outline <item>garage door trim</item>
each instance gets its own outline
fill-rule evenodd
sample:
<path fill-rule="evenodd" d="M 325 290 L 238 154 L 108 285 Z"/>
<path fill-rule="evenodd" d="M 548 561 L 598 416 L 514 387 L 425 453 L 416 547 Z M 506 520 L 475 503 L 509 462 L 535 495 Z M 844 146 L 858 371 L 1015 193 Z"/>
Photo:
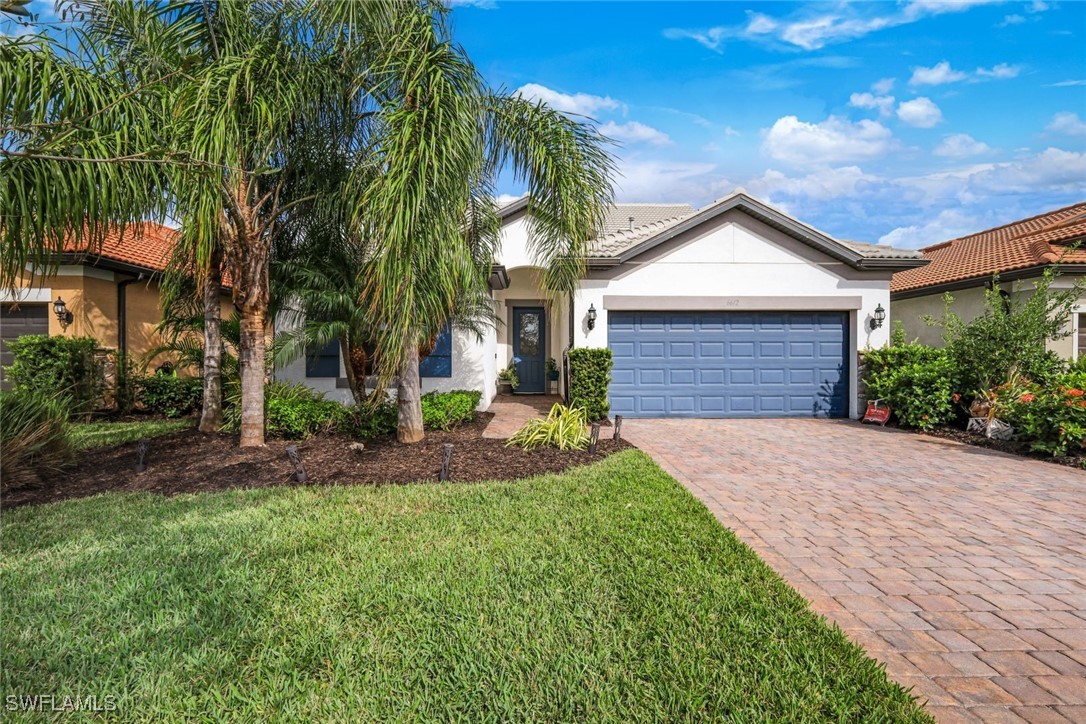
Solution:
<path fill-rule="evenodd" d="M 648 312 L 661 311 L 853 311 L 861 309 L 863 300 L 860 296 L 650 296 L 603 295 L 603 308 L 607 310 Z"/>

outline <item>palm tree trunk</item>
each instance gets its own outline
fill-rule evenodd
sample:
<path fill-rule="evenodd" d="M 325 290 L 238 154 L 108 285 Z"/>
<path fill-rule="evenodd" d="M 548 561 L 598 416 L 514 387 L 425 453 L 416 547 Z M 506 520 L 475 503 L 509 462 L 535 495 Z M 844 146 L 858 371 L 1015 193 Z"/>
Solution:
<path fill-rule="evenodd" d="M 399 376 L 398 391 L 398 423 L 397 438 L 400 443 L 420 443 L 424 438 L 421 398 L 421 386 L 419 370 L 419 360 L 418 343 L 409 342 L 405 351 L 405 362 Z"/>
<path fill-rule="evenodd" d="M 222 359 L 221 314 L 221 253 L 216 246 L 209 263 L 209 267 L 203 283 L 204 330 L 203 403 L 199 429 L 203 433 L 219 432 L 223 424 L 221 364 Z"/>
<path fill-rule="evenodd" d="M 265 445 L 264 426 L 265 344 L 265 309 L 245 307 L 241 311 L 240 359 L 241 383 L 241 428 L 240 447 L 257 447 Z"/>
<path fill-rule="evenodd" d="M 364 401 L 364 369 L 362 375 L 359 375 L 354 365 L 354 361 L 353 348 L 345 336 L 341 336 L 339 340 L 341 357 L 343 361 L 347 381 L 354 400 L 357 405 L 361 405 Z"/>

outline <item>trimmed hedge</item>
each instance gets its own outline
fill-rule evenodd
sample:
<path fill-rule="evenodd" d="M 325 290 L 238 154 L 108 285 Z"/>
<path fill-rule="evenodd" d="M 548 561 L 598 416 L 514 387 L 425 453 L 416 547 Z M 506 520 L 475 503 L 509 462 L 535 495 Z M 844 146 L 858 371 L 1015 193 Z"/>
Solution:
<path fill-rule="evenodd" d="M 481 392 L 469 390 L 455 390 L 450 392 L 433 392 L 423 395 L 421 399 L 424 427 L 432 429 L 449 430 L 463 423 L 471 421 L 474 417 L 481 398 Z"/>
<path fill-rule="evenodd" d="M 569 369 L 569 406 L 584 410 L 589 421 L 605 419 L 610 409 L 608 393 L 611 377 L 610 373 L 613 366 L 612 352 L 606 348 L 575 348 L 568 351 Z"/>
<path fill-rule="evenodd" d="M 15 362 L 5 371 L 14 391 L 33 393 L 39 392 L 47 396 L 59 395 L 68 403 L 71 414 L 80 414 L 92 411 L 98 402 L 104 388 L 104 373 L 102 363 L 94 357 L 99 344 L 94 338 L 38 335 L 24 335 L 7 343 Z"/>

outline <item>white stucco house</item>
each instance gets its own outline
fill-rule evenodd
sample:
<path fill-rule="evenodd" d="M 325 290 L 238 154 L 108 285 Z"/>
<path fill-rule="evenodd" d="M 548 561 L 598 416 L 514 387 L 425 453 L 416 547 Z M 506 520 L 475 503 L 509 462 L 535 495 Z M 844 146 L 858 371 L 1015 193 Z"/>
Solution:
<path fill-rule="evenodd" d="M 480 340 L 460 331 L 445 335 L 423 366 L 423 390 L 479 389 L 483 394 L 481 408 L 485 410 L 496 394 L 498 372 L 516 358 L 521 394 L 548 392 L 544 362 L 553 357 L 563 369 L 556 389 L 565 390 L 564 352 L 573 347 L 610 347 L 615 358 L 610 391 L 612 413 L 626 416 L 749 417 L 788 416 L 858 416 L 856 371 L 859 351 L 887 344 L 890 325 L 875 325 L 876 309 L 889 316 L 892 273 L 926 264 L 920 253 L 834 239 L 739 190 L 701 209 L 675 204 L 617 204 L 611 209 L 600 237 L 593 243 L 584 278 L 571 298 L 552 299 L 542 288 L 527 245 L 531 225 L 526 198 L 502 208 L 501 244 L 491 283 L 495 312 L 505 322 Z M 338 352 L 329 348 L 326 360 L 302 359 L 275 372 L 278 379 L 301 381 L 340 399 L 349 400 Z"/>

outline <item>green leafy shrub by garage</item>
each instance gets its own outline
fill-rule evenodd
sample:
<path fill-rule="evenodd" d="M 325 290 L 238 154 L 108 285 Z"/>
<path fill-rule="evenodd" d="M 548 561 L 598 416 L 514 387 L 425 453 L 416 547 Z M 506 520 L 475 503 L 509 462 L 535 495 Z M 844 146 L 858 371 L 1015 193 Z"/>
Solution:
<path fill-rule="evenodd" d="M 104 387 L 103 365 L 96 357 L 98 342 L 94 338 L 36 335 L 25 335 L 7 343 L 14 362 L 6 371 L 6 377 L 11 381 L 13 390 L 28 392 L 40 392 L 49 397 L 59 395 L 66 400 L 71 414 L 80 414 L 92 411 L 98 402 Z"/>
<path fill-rule="evenodd" d="M 62 396 L 37 389 L 25 389 L 0 393 L 0 483 L 5 490 L 36 484 L 46 476 L 57 473 L 74 459 L 74 450 L 69 433 L 69 401 Z"/>
<path fill-rule="evenodd" d="M 953 296 L 946 294 L 946 309 L 941 319 L 927 318 L 927 323 L 943 328 L 947 355 L 954 369 L 954 390 L 967 398 L 1005 383 L 1014 372 L 1042 385 L 1053 382 L 1066 371 L 1066 363 L 1047 349 L 1047 343 L 1069 336 L 1071 327 L 1068 323 L 1083 290 L 1082 284 L 1077 282 L 1066 289 L 1052 288 L 1059 272 L 1049 269 L 1033 284 L 1016 283 L 1011 291 L 1002 290 L 998 277 L 994 277 L 985 294 L 984 311 L 967 322 L 952 310 Z"/>
<path fill-rule="evenodd" d="M 518 446 L 528 451 L 544 446 L 555 447 L 562 450 L 582 450 L 586 448 L 590 439 L 586 430 L 587 418 L 585 411 L 576 407 L 554 404 L 545 419 L 532 419 L 507 440 L 506 446 Z"/>
<path fill-rule="evenodd" d="M 203 388 L 202 379 L 191 377 L 181 377 L 175 373 L 157 373 L 138 380 L 136 384 L 136 399 L 145 411 L 160 414 L 170 418 L 189 415 L 201 407 L 203 396 Z"/>
<path fill-rule="evenodd" d="M 576 348 L 568 351 L 569 369 L 569 406 L 584 410 L 588 420 L 600 420 L 606 418 L 610 409 L 608 393 L 613 363 L 611 350 L 604 348 Z"/>
<path fill-rule="evenodd" d="M 450 392 L 431 392 L 422 396 L 421 401 L 424 426 L 431 429 L 448 430 L 458 425 L 472 420 L 481 398 L 481 393 L 477 391 L 465 390 L 455 390 Z"/>
<path fill-rule="evenodd" d="M 929 429 L 948 422 L 955 417 L 953 381 L 955 370 L 944 351 L 916 343 L 893 345 L 885 348 L 866 351 L 864 358 L 864 377 L 868 399 L 881 399 L 890 405 L 893 413 L 903 426 Z"/>

